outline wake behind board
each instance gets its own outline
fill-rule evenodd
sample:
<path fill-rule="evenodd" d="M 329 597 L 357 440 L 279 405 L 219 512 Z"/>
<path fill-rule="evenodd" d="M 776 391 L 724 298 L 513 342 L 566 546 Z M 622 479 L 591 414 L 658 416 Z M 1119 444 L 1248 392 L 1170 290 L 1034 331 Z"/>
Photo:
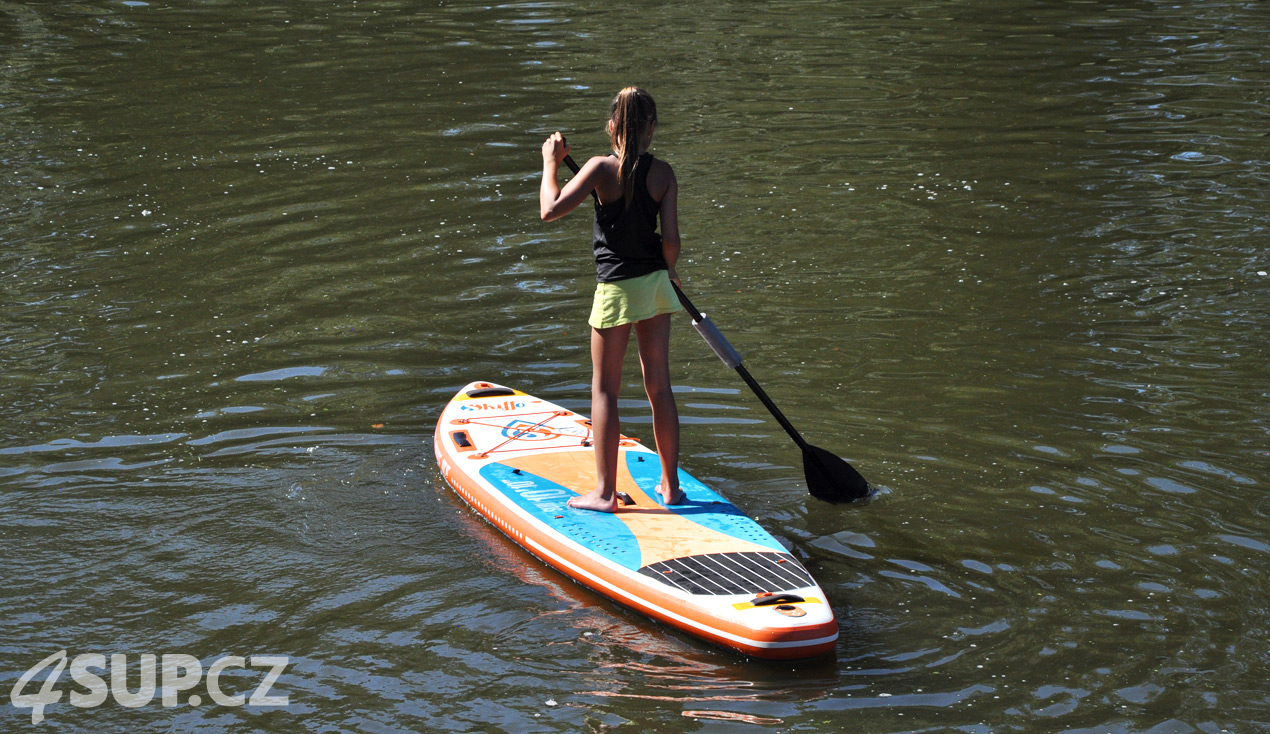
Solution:
<path fill-rule="evenodd" d="M 572 509 L 565 501 L 595 488 L 595 463 L 588 420 L 583 416 L 517 390 L 485 382 L 473 382 L 457 393 L 442 412 L 433 440 L 438 464 L 445 479 L 467 503 L 529 552 L 590 589 L 702 639 L 763 659 L 809 658 L 833 650 L 838 634 L 837 622 L 823 592 L 802 565 L 778 541 L 727 500 L 681 470 L 679 475 L 685 501 L 667 508 L 656 491 L 661 472 L 658 455 L 634 439 L 622 437 L 619 450 L 618 490 L 633 500 L 612 514 Z"/>

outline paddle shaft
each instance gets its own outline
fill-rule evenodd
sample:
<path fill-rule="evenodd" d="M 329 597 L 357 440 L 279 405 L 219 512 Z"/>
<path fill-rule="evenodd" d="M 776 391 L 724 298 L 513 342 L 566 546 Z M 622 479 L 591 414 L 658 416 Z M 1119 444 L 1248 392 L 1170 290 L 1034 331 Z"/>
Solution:
<path fill-rule="evenodd" d="M 677 284 L 671 281 L 680 302 L 688 312 L 694 322 L 694 326 L 724 363 L 736 371 L 777 421 L 803 451 L 808 451 L 808 444 L 752 376 L 741 362 L 741 357 L 731 346 L 710 320 L 695 307 Z M 721 352 L 720 346 L 725 347 Z M 721 345 L 715 341 L 721 341 Z"/>
<path fill-rule="evenodd" d="M 702 336 L 724 363 L 736 371 L 782 427 L 803 451 L 808 451 L 808 444 L 761 387 L 741 362 L 741 356 L 718 330 L 711 321 L 696 308 L 684 293 L 678 284 L 672 281 L 677 297 L 692 318 L 695 326 Z M 569 154 L 562 161 L 576 175 L 580 168 Z M 590 192 L 598 203 L 598 195 L 594 189 Z"/>

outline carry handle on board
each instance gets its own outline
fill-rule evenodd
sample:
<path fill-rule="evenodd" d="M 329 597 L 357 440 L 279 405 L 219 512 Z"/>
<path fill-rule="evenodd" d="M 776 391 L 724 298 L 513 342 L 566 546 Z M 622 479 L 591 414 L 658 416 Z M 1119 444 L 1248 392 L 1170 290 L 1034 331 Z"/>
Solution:
<path fill-rule="evenodd" d="M 869 483 L 849 463 L 828 451 L 809 444 L 798 432 L 743 365 L 741 356 L 711 321 L 692 304 L 677 283 L 672 281 L 677 297 L 692 318 L 694 327 L 724 364 L 738 373 L 762 403 L 802 450 L 804 462 L 804 472 L 809 491 L 814 497 L 830 502 L 848 502 L 868 497 L 871 491 Z M 575 175 L 581 169 L 569 154 L 562 160 Z M 590 194 L 599 204 L 598 193 L 593 189 Z"/>
<path fill-rule="evenodd" d="M 478 398 L 504 396 L 513 396 L 516 394 L 513 389 L 502 387 L 490 387 L 488 388 L 478 388 L 469 390 L 464 394 L 470 398 Z"/>
<path fill-rule="evenodd" d="M 760 595 L 751 600 L 750 604 L 755 607 L 762 606 L 777 605 L 806 602 L 805 598 L 791 593 L 784 593 L 775 595 Z"/>

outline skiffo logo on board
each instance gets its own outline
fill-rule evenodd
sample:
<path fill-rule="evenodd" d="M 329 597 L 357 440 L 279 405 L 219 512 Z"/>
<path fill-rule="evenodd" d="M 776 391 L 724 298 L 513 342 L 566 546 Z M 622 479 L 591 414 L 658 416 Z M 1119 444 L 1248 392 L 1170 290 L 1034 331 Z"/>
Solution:
<path fill-rule="evenodd" d="M 525 408 L 527 403 L 519 401 L 508 400 L 497 404 L 487 402 L 475 403 L 463 403 L 458 406 L 461 411 L 507 411 Z"/>

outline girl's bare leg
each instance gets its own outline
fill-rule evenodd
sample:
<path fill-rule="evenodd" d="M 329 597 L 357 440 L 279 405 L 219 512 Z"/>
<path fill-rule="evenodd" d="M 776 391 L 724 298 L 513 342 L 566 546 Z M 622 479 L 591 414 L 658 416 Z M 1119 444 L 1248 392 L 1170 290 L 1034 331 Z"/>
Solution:
<path fill-rule="evenodd" d="M 617 405 L 621 382 L 621 373 L 631 328 L 630 324 L 604 329 L 592 329 L 591 350 L 593 371 L 592 386 L 592 426 L 597 472 L 597 484 L 594 490 L 569 500 L 568 505 L 575 508 L 609 512 L 614 512 L 617 506 L 616 481 L 620 434 Z"/>
<path fill-rule="evenodd" d="M 670 382 L 668 355 L 671 314 L 662 314 L 635 324 L 638 347 L 645 388 L 652 408 L 655 444 L 661 461 L 662 475 L 658 490 L 667 505 L 676 504 L 682 500 L 678 477 L 679 441 L 679 423 L 676 405 Z"/>

